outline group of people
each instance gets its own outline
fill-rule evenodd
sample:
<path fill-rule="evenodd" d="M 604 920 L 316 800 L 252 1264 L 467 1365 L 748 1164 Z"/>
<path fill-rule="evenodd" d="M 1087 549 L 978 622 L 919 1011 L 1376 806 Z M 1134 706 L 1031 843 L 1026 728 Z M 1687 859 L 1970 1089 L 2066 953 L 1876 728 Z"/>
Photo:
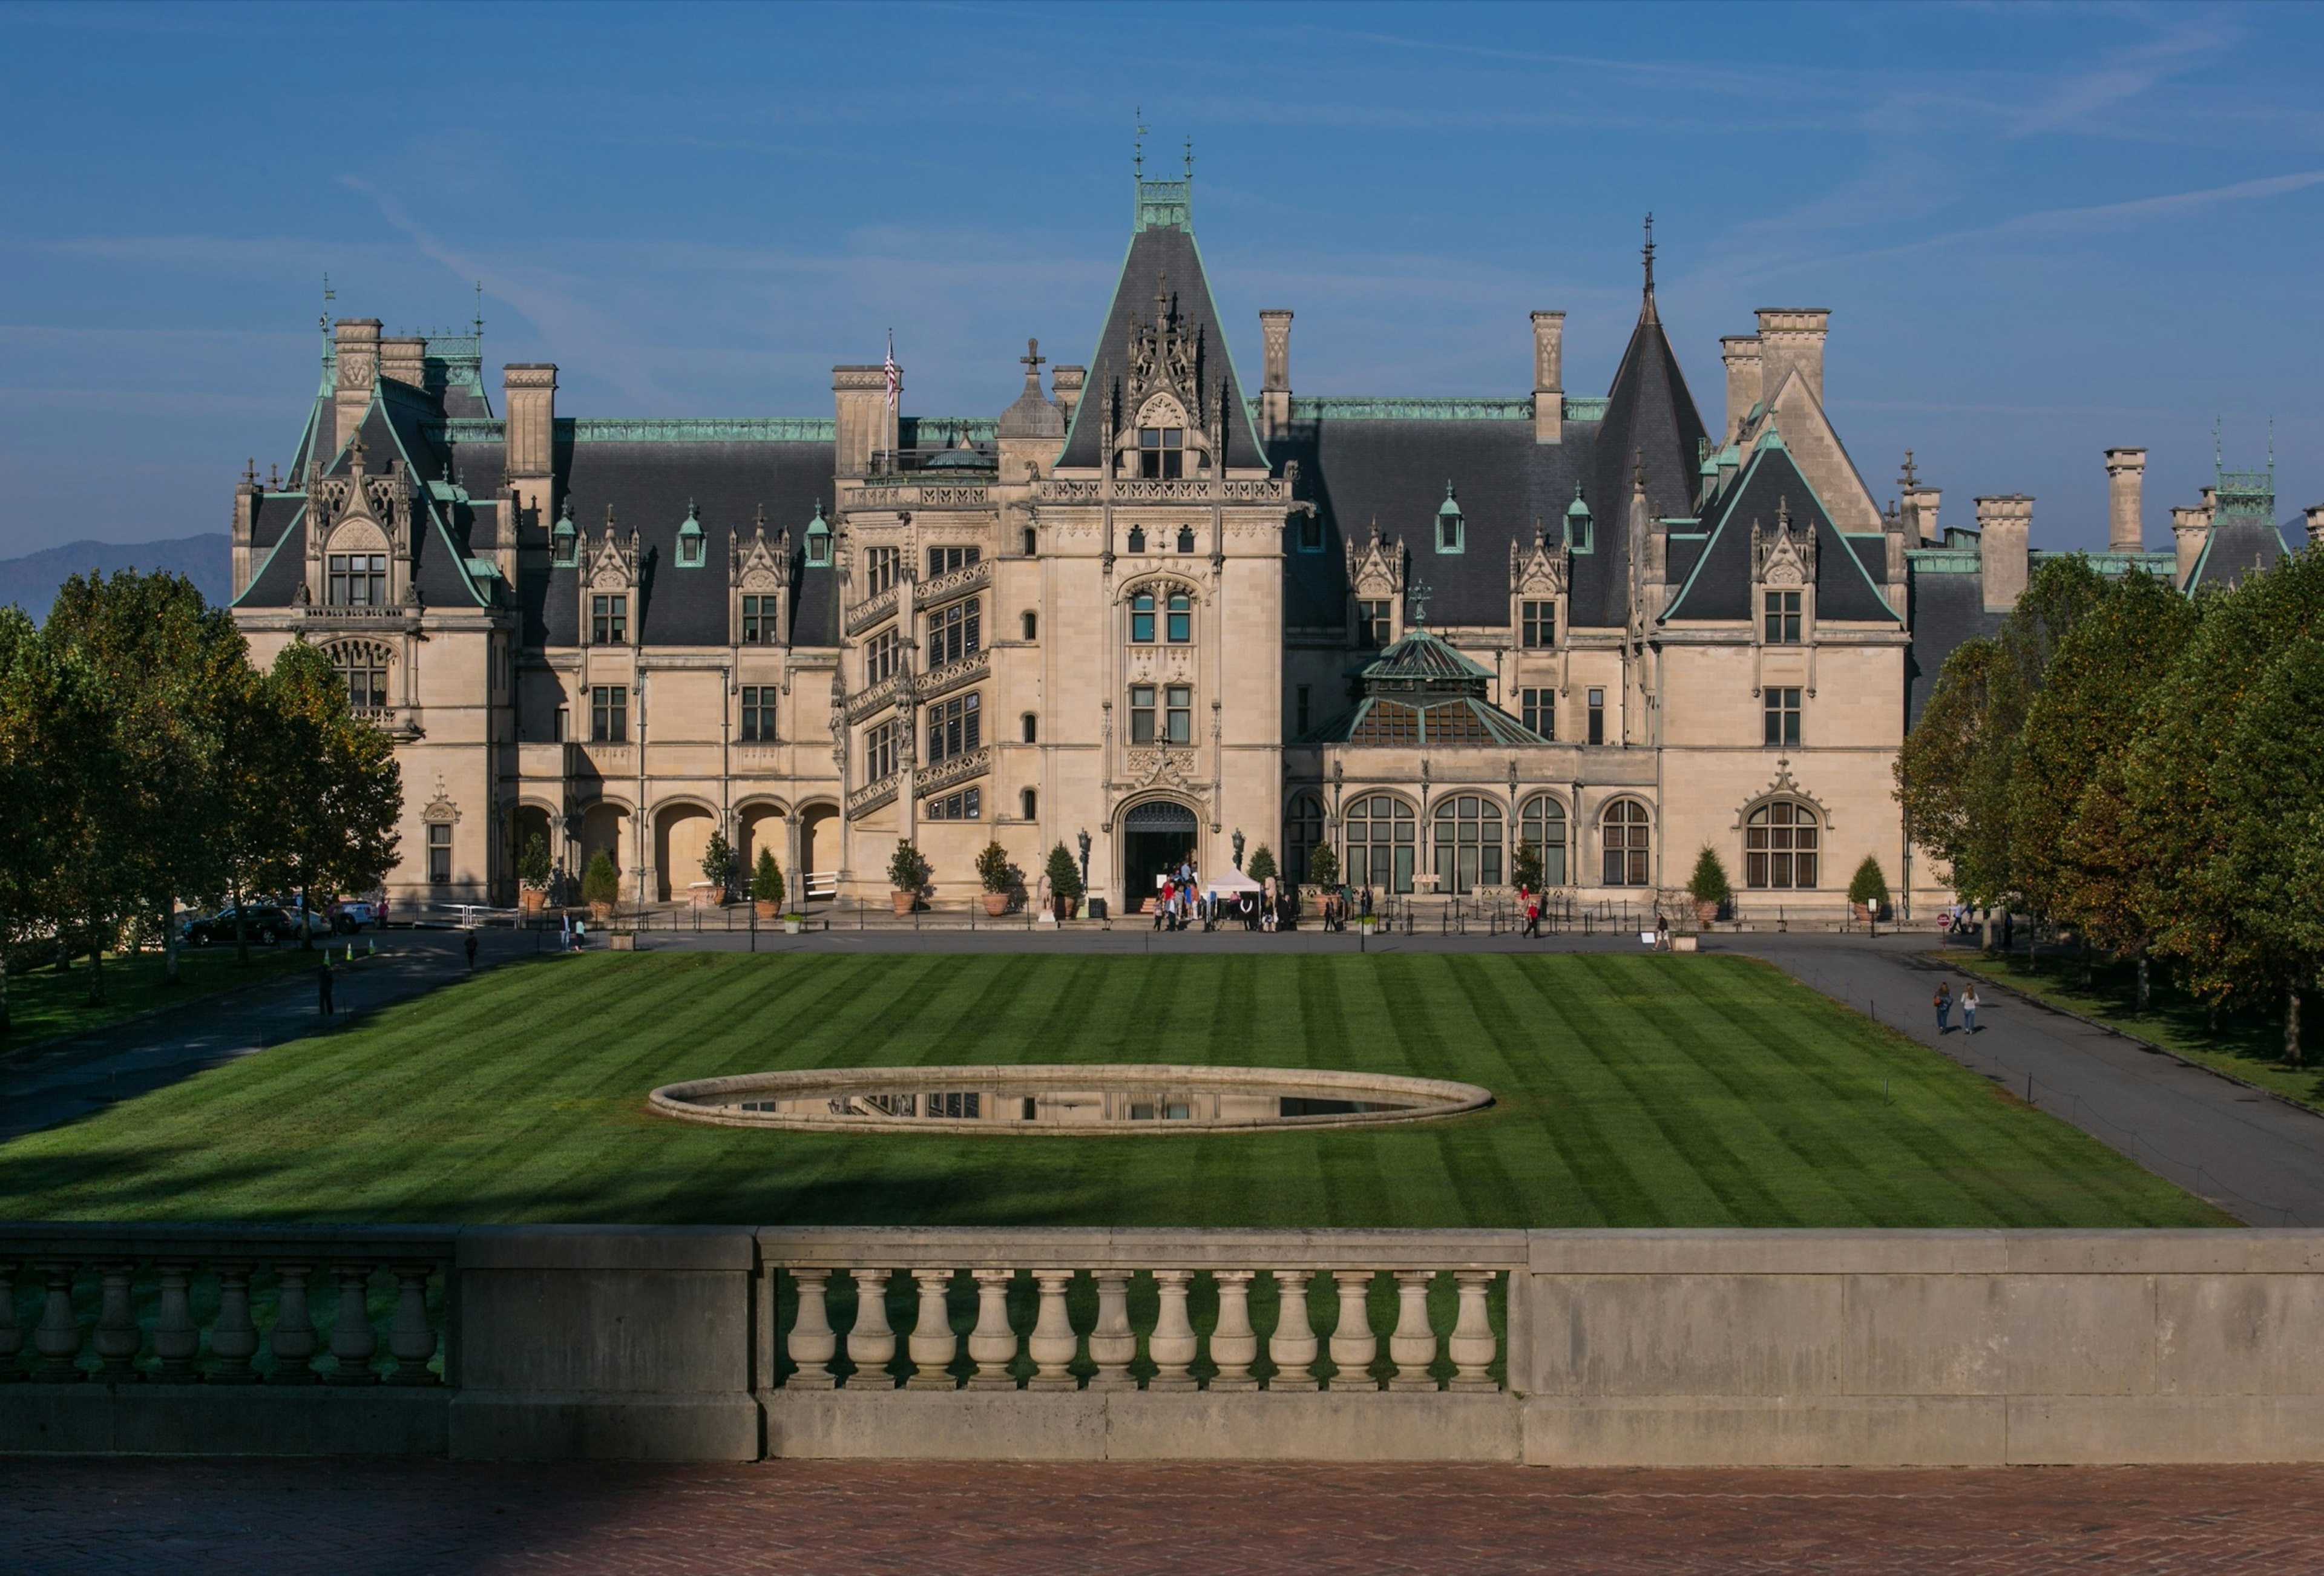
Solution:
<path fill-rule="evenodd" d="M 1941 981 L 1933 998 L 1933 1009 L 1940 1035 L 1950 1033 L 1950 1016 L 1956 1004 L 1960 1009 L 1965 1030 L 1972 1035 L 1978 1032 L 1976 1017 L 1981 1004 L 1973 982 L 1966 982 L 1957 999 L 1953 994 L 1949 981 Z"/>
<path fill-rule="evenodd" d="M 1274 932 L 1296 924 L 1296 904 L 1294 890 L 1271 874 L 1263 880 L 1256 891 L 1242 884 L 1228 893 L 1205 889 L 1196 865 L 1185 861 L 1176 869 L 1162 874 L 1153 905 L 1154 929 L 1179 931 L 1197 923 L 1206 932 L 1224 925 L 1240 924 L 1244 929 Z"/>

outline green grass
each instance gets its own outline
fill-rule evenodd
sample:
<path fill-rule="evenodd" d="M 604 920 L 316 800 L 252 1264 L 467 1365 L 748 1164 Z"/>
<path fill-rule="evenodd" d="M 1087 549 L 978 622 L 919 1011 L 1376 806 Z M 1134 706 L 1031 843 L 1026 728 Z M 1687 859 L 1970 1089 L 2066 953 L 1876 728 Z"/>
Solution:
<path fill-rule="evenodd" d="M 60 972 L 51 964 L 28 971 L 10 970 L 6 987 L 11 1031 L 0 1039 L 0 1052 L 51 1037 L 75 1035 L 155 1009 L 175 1006 L 240 986 L 263 982 L 318 963 L 320 953 L 302 953 L 294 941 L 272 948 L 252 945 L 249 967 L 237 966 L 235 949 L 229 944 L 202 949 L 180 948 L 179 984 L 171 987 L 164 979 L 165 961 L 161 953 L 107 954 L 103 965 L 104 1002 L 92 1007 L 88 999 L 93 972 L 86 954 L 74 959 L 70 969 Z"/>
<path fill-rule="evenodd" d="M 2210 1208 L 1945 1059 L 1748 959 L 1690 956 L 1392 954 L 1384 956 L 606 955 L 503 967 L 339 1033 L 279 1046 L 62 1129 L 0 1147 L 0 1212 L 13 1218 L 1318 1226 L 2173 1226 L 2229 1223 Z M 1340 1131 L 1076 1138 L 798 1133 L 703 1127 L 650 1113 L 647 1091 L 678 1079 L 781 1067 L 1028 1061 L 1196 1062 L 1335 1067 L 1456 1077 L 1495 1091 L 1492 1109 L 1437 1122 Z"/>
<path fill-rule="evenodd" d="M 2020 954 L 2006 958 L 1948 952 L 1943 963 L 1996 982 L 2163 1046 L 2190 1061 L 2210 1066 L 2307 1105 L 2324 1111 L 2324 1068 L 2291 1068 L 2282 1064 L 2282 1013 L 2222 1012 L 2214 1029 L 2204 1003 L 2172 988 L 2157 970 L 2151 971 L 2150 1009 L 2143 1015 L 2136 1010 L 2135 964 L 2107 961 L 2094 963 L 2091 985 L 2080 984 L 2080 965 L 2073 958 L 2044 955 L 2028 971 Z"/>

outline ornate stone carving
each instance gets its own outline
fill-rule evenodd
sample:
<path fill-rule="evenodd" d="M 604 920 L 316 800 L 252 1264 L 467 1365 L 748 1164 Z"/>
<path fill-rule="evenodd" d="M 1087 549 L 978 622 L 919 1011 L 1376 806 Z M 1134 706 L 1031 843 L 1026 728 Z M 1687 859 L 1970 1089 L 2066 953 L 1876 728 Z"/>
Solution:
<path fill-rule="evenodd" d="M 1345 545 L 1347 576 L 1354 595 L 1364 600 L 1393 599 L 1402 596 L 1406 584 L 1407 556 L 1402 540 L 1383 538 L 1376 520 L 1371 524 L 1368 539 L 1360 548 L 1351 540 Z"/>
<path fill-rule="evenodd" d="M 1570 582 L 1570 551 L 1562 540 L 1554 544 L 1537 523 L 1530 550 L 1522 552 L 1514 540 L 1510 547 L 1510 579 L 1512 594 L 1530 598 L 1551 598 L 1563 594 Z"/>
<path fill-rule="evenodd" d="M 1752 526 L 1751 541 L 1754 580 L 1757 585 L 1778 587 L 1803 587 L 1813 585 L 1816 572 L 1816 540 L 1812 524 L 1795 529 L 1785 501 L 1780 501 L 1777 526 L 1769 533 L 1755 520 Z"/>

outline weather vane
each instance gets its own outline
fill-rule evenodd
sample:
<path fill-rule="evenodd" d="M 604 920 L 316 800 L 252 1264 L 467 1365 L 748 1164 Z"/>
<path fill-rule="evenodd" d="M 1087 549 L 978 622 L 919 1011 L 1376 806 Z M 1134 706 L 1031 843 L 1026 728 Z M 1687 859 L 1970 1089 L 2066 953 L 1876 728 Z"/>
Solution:
<path fill-rule="evenodd" d="M 1133 165 L 1134 177 L 1142 179 L 1143 153 L 1143 143 L 1148 130 L 1142 118 L 1142 108 L 1134 108 L 1133 114 L 1136 124 Z"/>

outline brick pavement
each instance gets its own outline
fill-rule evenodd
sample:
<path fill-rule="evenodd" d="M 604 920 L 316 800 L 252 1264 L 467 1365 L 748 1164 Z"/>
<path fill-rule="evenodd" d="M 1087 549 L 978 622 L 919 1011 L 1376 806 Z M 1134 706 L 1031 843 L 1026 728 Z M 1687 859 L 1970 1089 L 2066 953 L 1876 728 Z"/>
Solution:
<path fill-rule="evenodd" d="M 1547 1470 L 1524 1468 L 1205 1464 L 1074 1466 L 782 1462 L 726 1467 L 21 1458 L 0 1460 L 0 1570 L 15 1576 L 307 1570 L 354 1576 L 438 1572 L 912 1572 L 923 1576 L 1000 1572 L 1339 1573 L 1420 1571 L 1765 1572 L 2313 1572 L 2324 1569 L 2324 1467 L 1732 1471 Z"/>

